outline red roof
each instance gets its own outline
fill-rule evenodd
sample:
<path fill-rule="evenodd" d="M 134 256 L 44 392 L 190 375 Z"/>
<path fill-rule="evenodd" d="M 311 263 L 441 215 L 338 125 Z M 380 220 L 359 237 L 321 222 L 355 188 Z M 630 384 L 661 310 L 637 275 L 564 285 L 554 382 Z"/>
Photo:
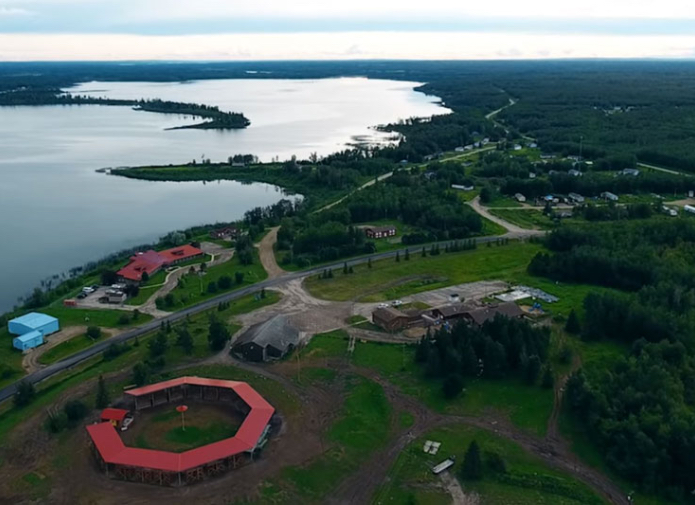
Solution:
<path fill-rule="evenodd" d="M 100 416 L 101 421 L 115 421 L 122 422 L 126 416 L 129 412 L 129 411 L 122 409 L 111 408 L 107 408 L 102 411 L 101 418 Z"/>
<path fill-rule="evenodd" d="M 251 409 L 235 436 L 227 439 L 178 454 L 170 452 L 126 447 L 112 424 L 108 422 L 87 426 L 88 431 L 103 460 L 107 463 L 175 472 L 180 472 L 253 449 L 262 435 L 274 412 L 274 408 L 246 383 L 242 382 L 192 377 L 183 377 L 127 391 L 126 394 L 136 397 L 186 384 L 232 389 L 249 405 Z"/>
<path fill-rule="evenodd" d="M 144 272 L 150 275 L 155 274 L 161 268 L 174 262 L 186 260 L 203 254 L 203 251 L 190 245 L 186 245 L 158 252 L 152 250 L 137 253 L 130 258 L 130 263 L 117 272 L 120 277 L 135 281 L 140 281 Z"/>

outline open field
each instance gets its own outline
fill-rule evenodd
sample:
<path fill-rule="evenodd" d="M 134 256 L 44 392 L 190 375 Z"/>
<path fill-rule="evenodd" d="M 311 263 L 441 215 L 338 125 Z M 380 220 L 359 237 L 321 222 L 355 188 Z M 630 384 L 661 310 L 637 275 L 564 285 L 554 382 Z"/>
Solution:
<path fill-rule="evenodd" d="M 554 225 L 553 221 L 540 210 L 528 209 L 521 209 L 517 210 L 507 209 L 499 209 L 491 208 L 490 213 L 504 220 L 523 228 L 532 229 L 538 229 L 545 230 L 552 229 Z"/>
<path fill-rule="evenodd" d="M 98 341 L 92 339 L 85 334 L 80 334 L 69 339 L 48 350 L 39 357 L 39 362 L 46 365 L 56 362 L 89 347 Z"/>
<path fill-rule="evenodd" d="M 562 472 L 553 469 L 534 456 L 529 454 L 516 444 L 486 431 L 464 425 L 455 425 L 434 430 L 417 439 L 404 450 L 390 470 L 388 481 L 379 489 L 375 502 L 382 503 L 450 503 L 450 497 L 436 492 L 441 486 L 441 478 L 432 474 L 431 467 L 451 456 L 456 456 L 456 465 L 449 471 L 457 478 L 468 444 L 474 440 L 479 444 L 484 463 L 486 453 L 493 452 L 501 456 L 506 464 L 506 473 L 496 473 L 488 467 L 484 468 L 483 479 L 479 481 L 463 482 L 462 486 L 466 494 L 478 494 L 484 504 L 508 504 L 512 505 L 539 504 L 553 505 L 600 504 L 606 503 L 585 485 Z M 426 439 L 442 443 L 437 456 L 423 453 L 423 446 Z"/>
<path fill-rule="evenodd" d="M 171 404 L 138 412 L 134 422 L 129 430 L 121 435 L 125 444 L 130 446 L 176 452 L 182 452 L 219 441 L 228 438 L 233 437 L 243 420 L 243 416 L 230 406 L 205 403 L 187 402 L 188 410 L 185 414 L 185 426 L 182 426 L 181 414 L 175 410 L 175 405 Z"/>
<path fill-rule="evenodd" d="M 365 342 L 358 342 L 351 357 L 347 354 L 348 336 L 343 330 L 315 336 L 303 352 L 305 359 L 335 357 L 344 357 L 357 366 L 373 369 L 407 394 L 417 398 L 429 407 L 438 412 L 458 415 L 478 415 L 490 410 L 500 413 L 521 428 L 538 435 L 544 435 L 553 404 L 553 395 L 551 390 L 525 384 L 520 379 L 478 380 L 466 383 L 464 393 L 454 400 L 445 399 L 442 391 L 441 382 L 425 378 L 423 368 L 414 362 L 415 351 L 414 346 Z"/>

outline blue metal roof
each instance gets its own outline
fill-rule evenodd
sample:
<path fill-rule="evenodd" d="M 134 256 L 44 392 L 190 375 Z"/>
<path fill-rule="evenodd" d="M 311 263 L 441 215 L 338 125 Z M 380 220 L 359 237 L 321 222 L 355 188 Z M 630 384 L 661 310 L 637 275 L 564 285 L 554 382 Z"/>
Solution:
<path fill-rule="evenodd" d="M 57 319 L 51 316 L 44 314 L 32 312 L 9 321 L 11 323 L 21 324 L 29 328 L 38 328 L 42 327 L 46 325 L 57 321 Z"/>
<path fill-rule="evenodd" d="M 43 336 L 41 332 L 37 331 L 33 331 L 17 337 L 15 337 L 15 340 L 17 340 L 22 343 L 27 343 L 25 342 L 31 341 L 38 337 L 39 338 L 43 339 Z"/>

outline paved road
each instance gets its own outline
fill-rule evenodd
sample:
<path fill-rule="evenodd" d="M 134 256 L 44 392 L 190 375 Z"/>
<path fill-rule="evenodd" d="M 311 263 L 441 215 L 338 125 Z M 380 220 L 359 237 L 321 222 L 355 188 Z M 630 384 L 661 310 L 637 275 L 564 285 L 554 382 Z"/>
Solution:
<path fill-rule="evenodd" d="M 102 352 L 113 343 L 122 343 L 143 335 L 159 328 L 162 322 L 175 322 L 185 319 L 187 315 L 193 315 L 216 307 L 221 301 L 232 301 L 265 288 L 271 288 L 295 279 L 299 279 L 318 274 L 326 269 L 342 269 L 345 259 L 332 264 L 320 266 L 298 272 L 291 272 L 275 278 L 266 280 L 244 288 L 226 294 L 222 294 L 188 308 L 162 318 L 154 320 L 99 343 L 72 356 L 26 376 L 22 379 L 35 384 L 72 367 Z M 349 265 L 365 264 L 369 259 L 376 260 L 394 257 L 397 253 L 404 254 L 405 249 L 401 249 L 357 258 L 347 261 Z M 18 381 L 0 390 L 0 402 L 10 398 L 16 391 Z M 533 230 L 523 230 L 526 232 L 510 234 L 503 236 L 510 238 L 527 238 L 538 234 Z M 476 242 L 481 243 L 493 242 L 502 237 L 496 236 L 475 238 Z M 445 245 L 449 241 L 440 243 Z"/>

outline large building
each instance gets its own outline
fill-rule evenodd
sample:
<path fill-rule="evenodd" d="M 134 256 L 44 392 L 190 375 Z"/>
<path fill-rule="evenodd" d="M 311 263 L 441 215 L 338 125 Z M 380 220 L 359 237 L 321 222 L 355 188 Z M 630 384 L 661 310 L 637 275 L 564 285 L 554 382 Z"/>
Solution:
<path fill-rule="evenodd" d="M 13 339 L 13 346 L 19 350 L 24 351 L 41 345 L 44 341 L 44 337 L 60 330 L 58 319 L 48 315 L 39 313 L 30 313 L 23 316 L 13 319 L 8 322 L 8 330 L 10 334 L 19 335 Z"/>
<path fill-rule="evenodd" d="M 425 322 L 422 318 L 422 312 L 416 310 L 402 311 L 392 307 L 379 307 L 372 314 L 372 322 L 383 329 L 390 332 L 395 332 L 417 326 L 424 326 Z"/>
<path fill-rule="evenodd" d="M 144 274 L 150 277 L 158 272 L 163 268 L 190 260 L 204 255 L 203 251 L 198 248 L 191 245 L 185 245 L 158 252 L 153 250 L 143 252 L 139 252 L 131 257 L 129 264 L 117 272 L 120 279 L 127 282 L 137 283 L 141 282 Z"/>
<path fill-rule="evenodd" d="M 286 315 L 277 315 L 269 320 L 251 327 L 237 339 L 233 342 L 232 351 L 246 360 L 260 362 L 281 358 L 294 349 L 300 342 L 299 331 L 291 325 Z"/>
<path fill-rule="evenodd" d="M 265 399 L 246 383 L 242 382 L 192 377 L 183 377 L 130 390 L 125 393 L 132 398 L 136 411 L 164 404 L 180 405 L 184 401 L 196 401 L 231 404 L 246 417 L 233 437 L 222 440 L 179 453 L 158 450 L 129 447 L 124 444 L 118 432 L 110 420 L 86 426 L 93 445 L 97 460 L 108 476 L 136 482 L 173 486 L 189 484 L 209 478 L 240 466 L 265 445 L 270 429 L 270 422 L 275 410 Z"/>

